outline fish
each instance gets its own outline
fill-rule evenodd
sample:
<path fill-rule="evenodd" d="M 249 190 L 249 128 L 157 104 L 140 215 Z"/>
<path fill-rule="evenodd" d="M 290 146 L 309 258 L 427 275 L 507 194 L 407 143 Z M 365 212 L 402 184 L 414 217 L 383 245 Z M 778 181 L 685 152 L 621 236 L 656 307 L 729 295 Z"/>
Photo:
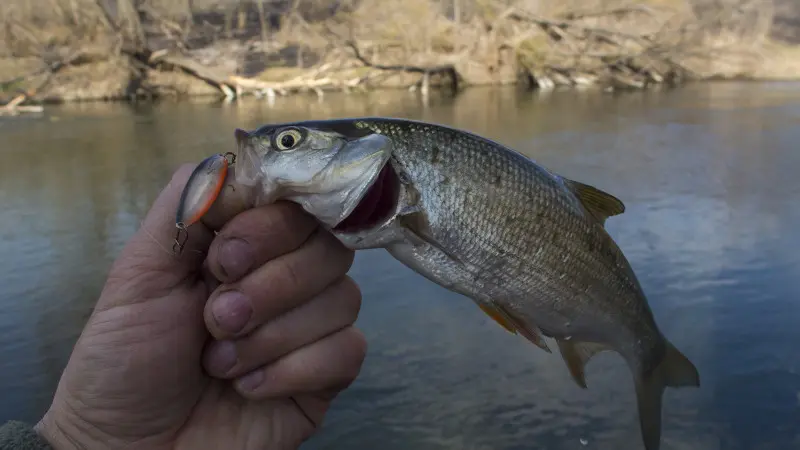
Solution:
<path fill-rule="evenodd" d="M 553 353 L 546 339 L 553 339 L 571 377 L 580 388 L 586 389 L 585 366 L 598 352 L 613 351 L 622 356 L 633 377 L 642 442 L 646 450 L 659 450 L 661 441 L 662 397 L 666 387 L 700 387 L 698 368 L 660 331 L 645 294 L 628 260 L 605 228 L 607 218 L 625 213 L 622 200 L 596 187 L 561 176 L 505 145 L 471 132 L 439 124 L 399 118 L 360 117 L 267 124 L 250 131 L 236 129 L 237 160 L 233 169 L 236 188 L 250 191 L 251 207 L 282 200 L 294 201 L 351 250 L 384 248 L 397 260 L 428 280 L 472 300 L 484 313 L 510 333 L 518 334 L 545 352 Z"/>

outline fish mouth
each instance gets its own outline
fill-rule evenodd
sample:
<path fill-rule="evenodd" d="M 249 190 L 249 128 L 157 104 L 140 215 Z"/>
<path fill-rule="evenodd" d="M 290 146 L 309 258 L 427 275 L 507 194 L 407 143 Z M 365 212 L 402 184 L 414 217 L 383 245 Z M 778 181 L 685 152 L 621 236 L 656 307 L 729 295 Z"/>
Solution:
<path fill-rule="evenodd" d="M 399 191 L 399 178 L 389 163 L 387 162 L 359 202 L 349 215 L 336 226 L 332 231 L 343 233 L 352 233 L 369 229 L 383 223 L 392 215 L 397 203 Z"/>

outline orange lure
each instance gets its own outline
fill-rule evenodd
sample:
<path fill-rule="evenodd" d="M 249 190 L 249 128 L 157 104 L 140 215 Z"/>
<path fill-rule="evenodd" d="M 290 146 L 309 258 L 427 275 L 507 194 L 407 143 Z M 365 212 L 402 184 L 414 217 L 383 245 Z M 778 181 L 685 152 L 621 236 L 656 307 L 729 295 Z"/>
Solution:
<path fill-rule="evenodd" d="M 186 230 L 190 226 L 198 221 L 206 214 L 217 199 L 224 187 L 229 167 L 233 162 L 235 155 L 228 153 L 226 154 L 215 154 L 205 159 L 195 168 L 182 192 L 176 216 L 176 224 L 177 232 L 173 249 L 178 254 L 182 251 L 188 236 Z"/>

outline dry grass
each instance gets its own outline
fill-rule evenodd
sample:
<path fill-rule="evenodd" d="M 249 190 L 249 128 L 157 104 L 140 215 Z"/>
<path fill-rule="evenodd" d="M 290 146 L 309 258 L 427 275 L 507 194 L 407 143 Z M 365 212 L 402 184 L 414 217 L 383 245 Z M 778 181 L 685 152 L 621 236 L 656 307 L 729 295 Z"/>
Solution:
<path fill-rule="evenodd" d="M 756 65 L 752 66 L 746 75 L 752 78 L 768 80 L 795 80 L 800 78 L 800 46 L 796 45 L 792 45 L 782 42 L 776 42 L 772 41 L 765 44 L 761 50 L 761 56 Z"/>
<path fill-rule="evenodd" d="M 55 50 L 61 47 L 90 41 L 105 34 L 105 28 L 95 2 L 91 0 L 5 0 L 0 3 L 0 31 L 4 35 L 0 45 L 0 55 L 20 57 L 39 56 L 43 52 Z"/>
<path fill-rule="evenodd" d="M 71 69 L 57 76 L 53 90 L 63 97 L 85 96 L 90 91 L 123 93 L 138 76 L 156 92 L 208 93 L 210 87 L 179 74 L 161 72 L 119 59 L 123 48 L 151 51 L 162 49 L 180 52 L 227 72 L 276 82 L 292 79 L 310 68 L 325 64 L 332 67 L 332 77 L 367 77 L 369 71 L 348 52 L 345 42 L 352 39 L 371 63 L 426 66 L 452 64 L 468 84 L 513 83 L 526 75 L 543 86 L 546 79 L 559 84 L 575 84 L 579 79 L 614 80 L 634 86 L 677 73 L 727 77 L 800 78 L 797 48 L 777 40 L 800 36 L 800 2 L 786 0 L 462 0 L 256 0 L 3 0 L 0 4 L 0 81 L 30 70 L 30 60 L 49 62 L 91 45 L 100 56 L 98 70 Z M 369 78 L 374 83 L 409 85 L 420 76 L 396 72 Z"/>

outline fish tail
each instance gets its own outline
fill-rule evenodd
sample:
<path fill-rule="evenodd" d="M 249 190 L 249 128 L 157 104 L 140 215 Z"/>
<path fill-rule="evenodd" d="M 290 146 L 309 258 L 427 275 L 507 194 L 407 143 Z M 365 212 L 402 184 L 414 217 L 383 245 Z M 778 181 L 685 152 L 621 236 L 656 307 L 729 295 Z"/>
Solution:
<path fill-rule="evenodd" d="M 646 450 L 656 450 L 660 449 L 661 431 L 662 399 L 663 393 L 666 387 L 700 387 L 699 374 L 693 363 L 669 342 L 665 341 L 666 350 L 663 359 L 653 370 L 648 373 L 640 375 L 636 381 L 636 391 L 642 437 Z"/>

